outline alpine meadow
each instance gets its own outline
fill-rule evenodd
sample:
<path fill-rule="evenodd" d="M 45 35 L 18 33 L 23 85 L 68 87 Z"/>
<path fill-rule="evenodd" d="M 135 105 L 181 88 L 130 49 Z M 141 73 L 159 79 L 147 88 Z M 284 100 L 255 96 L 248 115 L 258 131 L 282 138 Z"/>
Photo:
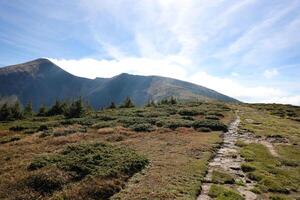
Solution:
<path fill-rule="evenodd" d="M 143 0 L 89 0 L 60 1 L 40 0 L 0 1 L 0 199 L 7 200 L 209 200 L 300 200 L 300 47 L 300 0 L 295 0 L 239 0 L 155 0 L 151 1 Z"/>

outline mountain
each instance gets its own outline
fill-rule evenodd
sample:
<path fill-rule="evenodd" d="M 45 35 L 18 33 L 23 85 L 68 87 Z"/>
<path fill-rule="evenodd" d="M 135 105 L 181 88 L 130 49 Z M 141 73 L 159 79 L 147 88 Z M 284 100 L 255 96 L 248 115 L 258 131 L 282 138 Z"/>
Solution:
<path fill-rule="evenodd" d="M 144 76 L 132 75 L 124 73 L 110 78 L 103 78 L 89 79 L 75 76 L 65 71 L 47 59 L 38 59 L 26 63 L 0 68 L 0 96 L 3 102 L 6 99 L 11 100 L 19 99 L 23 105 L 30 101 L 36 109 L 40 104 L 50 105 L 57 99 L 73 99 L 80 96 L 87 100 L 93 107 L 97 108 L 106 106 L 112 101 L 118 104 L 124 100 L 129 95 L 137 105 L 144 105 L 149 99 L 158 100 L 168 97 L 173 96 L 179 99 L 218 100 L 226 102 L 238 102 L 237 100 L 207 88 L 187 82 L 165 77 L 155 76 Z"/>

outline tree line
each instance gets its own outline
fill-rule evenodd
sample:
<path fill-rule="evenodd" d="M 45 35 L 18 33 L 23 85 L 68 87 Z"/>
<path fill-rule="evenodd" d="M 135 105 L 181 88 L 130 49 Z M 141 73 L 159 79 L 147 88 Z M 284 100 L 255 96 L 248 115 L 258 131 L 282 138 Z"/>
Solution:
<path fill-rule="evenodd" d="M 36 113 L 33 110 L 32 103 L 30 102 L 23 108 L 18 100 L 12 105 L 6 104 L 8 103 L 3 104 L 0 108 L 0 121 L 9 121 L 21 119 L 32 116 L 48 116 L 63 115 L 67 118 L 78 118 L 84 116 L 86 112 L 93 109 L 86 101 L 85 103 L 81 97 L 77 99 L 72 101 L 64 101 L 56 100 L 54 104 L 49 108 L 42 104 Z M 110 104 L 106 109 L 125 108 L 131 108 L 136 107 L 130 97 L 126 97 L 124 101 L 119 106 L 112 102 Z M 176 104 L 177 100 L 173 97 L 169 98 L 171 99 L 166 98 L 156 103 L 152 100 L 149 100 L 145 106 L 148 107 L 160 105 Z"/>

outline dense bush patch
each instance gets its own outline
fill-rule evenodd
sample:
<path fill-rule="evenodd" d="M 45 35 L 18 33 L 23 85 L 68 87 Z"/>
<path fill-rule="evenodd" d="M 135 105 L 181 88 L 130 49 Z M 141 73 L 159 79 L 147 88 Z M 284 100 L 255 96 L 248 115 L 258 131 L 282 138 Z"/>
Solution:
<path fill-rule="evenodd" d="M 154 129 L 154 128 L 151 124 L 147 123 L 143 123 L 141 124 L 134 124 L 129 127 L 131 130 L 138 132 L 146 132 L 153 131 Z"/>
<path fill-rule="evenodd" d="M 199 111 L 196 109 L 180 109 L 178 112 L 178 114 L 185 116 L 195 116 L 199 114 Z"/>
<path fill-rule="evenodd" d="M 101 143 L 97 143 L 95 144 L 87 144 L 73 145 L 67 146 L 67 148 L 59 154 L 53 154 L 39 157 L 32 161 L 32 162 L 27 169 L 34 170 L 50 165 L 55 164 L 59 168 L 69 172 L 75 173 L 76 177 L 82 178 L 89 174 L 94 175 L 105 177 L 112 176 L 116 176 L 122 173 L 129 174 L 127 175 L 133 174 L 146 166 L 149 161 L 145 158 L 137 154 L 131 150 L 123 148 L 119 148 L 109 145 Z"/>
<path fill-rule="evenodd" d="M 226 132 L 228 130 L 226 125 L 221 122 L 214 120 L 200 120 L 202 121 L 197 121 L 193 122 L 192 126 L 196 129 L 206 127 L 204 128 L 208 128 L 214 131 L 222 131 Z"/>

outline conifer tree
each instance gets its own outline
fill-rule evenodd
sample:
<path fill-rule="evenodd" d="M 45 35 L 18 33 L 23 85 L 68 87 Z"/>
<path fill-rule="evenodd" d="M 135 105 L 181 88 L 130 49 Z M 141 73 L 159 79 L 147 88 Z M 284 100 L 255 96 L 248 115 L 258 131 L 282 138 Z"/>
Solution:
<path fill-rule="evenodd" d="M 46 116 L 47 112 L 47 109 L 43 103 L 39 109 L 38 114 L 38 116 Z"/>
<path fill-rule="evenodd" d="M 21 119 L 23 116 L 20 103 L 21 102 L 17 101 L 15 103 L 11 108 L 11 114 L 13 119 Z"/>
<path fill-rule="evenodd" d="M 79 99 L 71 103 L 70 107 L 66 113 L 65 111 L 65 116 L 69 118 L 77 118 L 82 117 L 85 113 L 85 109 L 83 103 L 82 98 L 79 98 Z"/>
<path fill-rule="evenodd" d="M 109 105 L 108 109 L 115 109 L 116 107 L 116 106 L 114 102 L 111 102 L 110 107 Z"/>
<path fill-rule="evenodd" d="M 172 96 L 170 100 L 170 104 L 176 104 L 177 102 L 177 100 Z"/>
<path fill-rule="evenodd" d="M 56 100 L 54 104 L 49 110 L 47 113 L 47 115 L 51 116 L 56 115 L 60 115 L 64 114 L 64 113 L 67 108 L 67 103 L 65 102 L 62 103 L 61 101 L 57 100 Z"/>
<path fill-rule="evenodd" d="M 33 114 L 32 103 L 31 102 L 27 102 L 29 103 L 25 106 L 24 111 L 23 111 L 25 116 L 32 116 Z"/>
<path fill-rule="evenodd" d="M 134 107 L 134 105 L 131 99 L 129 98 L 131 97 L 126 97 L 126 98 L 123 103 L 120 107 L 123 108 L 130 108 Z"/>
<path fill-rule="evenodd" d="M 5 121 L 10 119 L 11 115 L 11 110 L 8 106 L 6 102 L 5 104 L 2 105 L 0 111 L 0 121 Z"/>

